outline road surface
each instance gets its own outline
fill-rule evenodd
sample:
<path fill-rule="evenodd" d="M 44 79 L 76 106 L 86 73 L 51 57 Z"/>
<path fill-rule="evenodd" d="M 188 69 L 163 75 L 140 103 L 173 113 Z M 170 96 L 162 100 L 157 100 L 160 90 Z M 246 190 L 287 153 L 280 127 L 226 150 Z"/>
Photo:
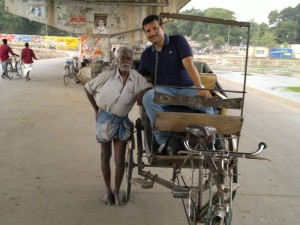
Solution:
<path fill-rule="evenodd" d="M 100 169 L 100 150 L 95 138 L 95 124 L 93 111 L 84 93 L 83 86 L 72 84 L 66 87 L 63 83 L 62 74 L 64 59 L 36 60 L 31 76 L 32 80 L 26 83 L 25 79 L 0 80 L 0 221 L 0 225 L 120 225 L 142 225 L 165 224 L 180 225 L 187 224 L 180 200 L 174 199 L 168 189 L 155 185 L 153 189 L 145 190 L 133 185 L 131 201 L 123 207 L 102 205 L 101 199 L 105 192 L 104 185 Z M 298 168 L 300 155 L 300 109 L 292 103 L 287 104 L 282 100 L 249 88 L 246 100 L 245 117 L 240 148 L 241 151 L 252 151 L 256 149 L 258 142 L 263 141 L 268 144 L 268 148 L 263 155 L 272 158 L 272 162 L 239 159 L 240 189 L 234 202 L 233 217 L 233 225 L 266 225 L 297 224 L 300 205 L 300 173 Z M 136 106 L 129 117 L 134 120 L 139 114 Z M 229 86 L 231 82 L 223 81 L 223 86 Z M 163 170 L 159 170 L 159 174 L 168 174 Z M 135 169 L 133 177 L 137 177 Z"/>

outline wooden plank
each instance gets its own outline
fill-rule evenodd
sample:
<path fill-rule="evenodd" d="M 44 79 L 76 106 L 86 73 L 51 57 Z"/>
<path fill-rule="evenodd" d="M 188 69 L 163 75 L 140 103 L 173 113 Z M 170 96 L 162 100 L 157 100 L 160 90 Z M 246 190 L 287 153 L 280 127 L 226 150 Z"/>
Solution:
<path fill-rule="evenodd" d="M 169 131 L 186 132 L 186 126 L 190 124 L 198 124 L 212 126 L 216 128 L 218 134 L 229 135 L 240 135 L 241 130 L 243 122 L 243 118 L 239 116 L 230 116 L 216 115 L 212 115 L 197 113 L 190 113 L 168 112 L 158 112 L 155 119 L 154 130 L 157 131 Z"/>
<path fill-rule="evenodd" d="M 241 98 L 221 99 L 219 98 L 205 98 L 201 96 L 190 97 L 182 95 L 178 96 L 174 96 L 165 94 L 159 92 L 155 92 L 154 102 L 157 103 L 165 105 L 175 105 L 188 106 L 207 107 L 220 108 L 237 109 L 241 109 L 241 108 L 243 104 L 243 99 Z"/>

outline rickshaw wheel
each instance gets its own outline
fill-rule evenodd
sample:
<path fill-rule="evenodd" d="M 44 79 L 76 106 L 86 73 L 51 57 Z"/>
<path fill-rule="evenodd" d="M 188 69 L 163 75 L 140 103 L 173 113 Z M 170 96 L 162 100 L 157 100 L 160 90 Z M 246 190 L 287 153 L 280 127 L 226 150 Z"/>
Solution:
<path fill-rule="evenodd" d="M 133 158 L 134 140 L 133 135 L 132 137 L 127 143 L 127 155 L 125 164 L 126 166 L 126 201 L 128 202 L 130 199 L 131 187 L 131 183 L 132 173 L 134 165 Z"/>
<path fill-rule="evenodd" d="M 222 148 L 222 146 L 227 150 L 231 152 L 236 152 L 238 150 L 237 145 L 237 143 L 235 139 L 223 139 L 225 140 L 220 140 L 222 143 L 220 147 Z M 230 173 L 232 174 L 233 183 L 237 183 L 238 181 L 238 171 L 237 162 L 233 162 Z M 235 189 L 232 193 L 232 201 L 235 198 L 236 194 L 237 191 Z M 229 203 L 229 195 L 227 196 L 225 196 L 225 202 Z M 218 146 L 216 146 L 217 144 L 215 146 L 217 150 L 218 148 Z M 227 183 L 229 184 L 230 182 L 228 179 Z"/>

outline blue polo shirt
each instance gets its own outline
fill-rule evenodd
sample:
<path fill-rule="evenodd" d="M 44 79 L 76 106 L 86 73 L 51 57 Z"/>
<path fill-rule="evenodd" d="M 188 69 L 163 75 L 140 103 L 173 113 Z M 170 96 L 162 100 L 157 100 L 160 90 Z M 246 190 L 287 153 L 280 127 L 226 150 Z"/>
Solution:
<path fill-rule="evenodd" d="M 165 42 L 162 51 L 158 52 L 158 61 L 157 72 L 156 85 L 165 85 L 185 87 L 193 86 L 194 84 L 185 68 L 184 67 L 181 60 L 189 56 L 192 56 L 192 52 L 190 47 L 184 36 L 178 35 L 169 36 L 165 35 Z M 141 56 L 140 64 L 138 70 L 138 72 L 144 76 L 155 76 L 156 50 L 153 45 L 144 50 Z"/>

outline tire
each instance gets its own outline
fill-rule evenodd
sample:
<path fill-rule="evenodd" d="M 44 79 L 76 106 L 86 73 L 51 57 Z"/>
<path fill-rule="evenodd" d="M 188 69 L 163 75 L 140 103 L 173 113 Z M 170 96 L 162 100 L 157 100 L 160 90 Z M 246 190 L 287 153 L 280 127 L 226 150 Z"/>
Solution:
<path fill-rule="evenodd" d="M 126 166 L 126 201 L 127 203 L 130 199 L 131 189 L 131 181 L 134 164 L 133 159 L 134 141 L 133 135 L 132 138 L 128 140 L 127 145 L 127 155 L 125 164 Z"/>
<path fill-rule="evenodd" d="M 214 217 L 212 220 L 212 221 L 211 225 L 225 225 L 224 220 L 222 218 L 218 217 Z"/>
<path fill-rule="evenodd" d="M 63 78 L 65 86 L 67 86 L 69 84 L 70 76 L 70 68 L 67 66 L 65 66 L 64 69 L 64 73 Z"/>
<path fill-rule="evenodd" d="M 197 223 L 197 216 L 196 203 L 196 199 L 191 198 L 190 200 L 190 204 L 187 202 L 186 201 L 187 207 L 187 216 L 189 224 L 190 225 L 196 225 Z"/>
<path fill-rule="evenodd" d="M 237 150 L 237 146 L 236 139 L 222 139 L 224 140 L 220 140 L 219 143 L 216 143 L 215 146 L 217 150 L 224 148 L 228 151 L 232 152 L 236 152 Z M 237 162 L 233 164 L 232 167 L 231 171 L 228 171 L 233 175 L 232 180 L 233 178 L 233 183 L 237 183 L 238 181 L 238 171 Z M 236 194 L 236 190 L 232 192 L 232 200 L 235 198 Z M 227 198 L 225 198 L 225 202 L 229 202 L 229 197 Z M 227 182 L 229 183 L 230 181 L 228 180 Z"/>
<path fill-rule="evenodd" d="M 135 127 L 136 129 L 137 146 L 137 164 L 138 166 L 142 165 L 143 161 L 143 155 L 144 151 L 143 142 L 142 132 L 143 128 L 141 121 L 141 120 L 139 117 L 136 121 Z"/>
<path fill-rule="evenodd" d="M 14 74 L 13 69 L 11 62 L 10 64 L 9 62 L 6 66 L 7 70 L 7 75 L 9 79 L 12 79 L 13 77 L 13 72 Z"/>
<path fill-rule="evenodd" d="M 20 62 L 16 62 L 16 69 L 17 73 L 20 78 L 22 77 L 23 73 L 22 67 Z"/>
<path fill-rule="evenodd" d="M 208 209 L 209 202 L 207 201 L 203 202 L 204 195 L 205 196 L 209 194 L 205 191 L 201 190 L 200 185 L 200 181 L 201 179 L 198 175 L 199 180 L 197 181 L 198 183 L 198 188 L 196 183 L 193 183 L 195 184 L 191 186 L 190 181 L 185 180 L 184 179 L 182 184 L 179 179 L 177 179 L 178 183 L 178 186 L 185 187 L 189 187 L 189 193 L 187 198 L 185 197 L 182 198 L 182 202 L 186 217 L 189 225 L 195 225 L 203 222 L 207 213 Z M 202 178 L 204 183 L 206 182 L 206 178 L 204 177 Z M 190 188 L 193 187 L 192 189 Z"/>
<path fill-rule="evenodd" d="M 77 77 L 78 71 L 74 68 L 72 68 L 71 77 L 72 80 L 73 78 L 75 85 L 77 81 Z"/>
<path fill-rule="evenodd" d="M 230 192 L 226 193 L 220 196 L 217 192 L 213 193 L 212 203 L 213 207 L 208 210 L 206 214 L 205 225 L 224 225 L 231 224 L 232 217 L 232 213 L 231 208 L 229 212 L 225 212 L 225 210 L 221 211 L 223 209 L 218 209 L 217 204 L 224 205 L 230 203 Z M 224 170 L 228 172 L 223 175 L 213 175 L 214 179 L 219 179 L 222 184 L 226 187 L 229 187 L 231 182 L 230 176 L 227 174 L 231 174 L 232 176 L 233 183 L 237 183 L 237 162 L 231 161 L 223 164 Z M 221 138 L 215 145 L 216 150 L 221 150 L 221 149 L 233 152 L 237 152 L 237 146 L 236 139 L 227 136 L 227 140 L 225 135 L 224 137 L 218 137 Z M 232 201 L 236 194 L 236 189 L 232 193 Z M 219 168 L 221 167 L 220 162 L 215 162 L 217 167 Z"/>

